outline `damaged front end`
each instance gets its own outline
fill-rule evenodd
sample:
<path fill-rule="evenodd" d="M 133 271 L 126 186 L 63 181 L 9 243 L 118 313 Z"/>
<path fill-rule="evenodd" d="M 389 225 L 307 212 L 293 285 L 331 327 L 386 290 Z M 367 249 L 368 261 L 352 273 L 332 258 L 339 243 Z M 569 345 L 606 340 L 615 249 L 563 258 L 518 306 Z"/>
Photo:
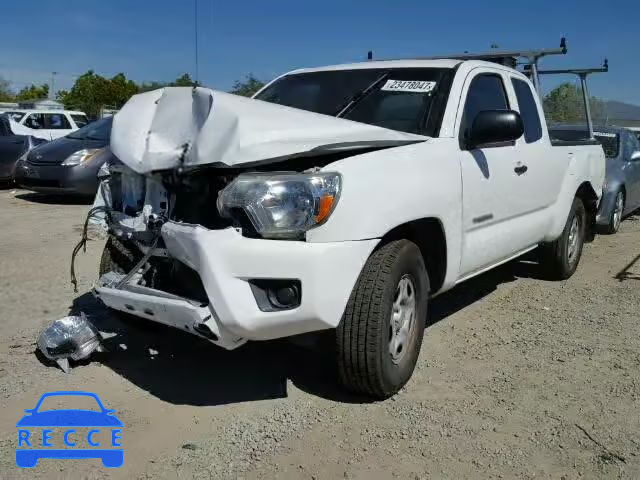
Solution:
<path fill-rule="evenodd" d="M 90 215 L 109 234 L 93 294 L 110 308 L 188 331 L 230 350 L 249 340 L 265 340 L 336 327 L 359 271 L 378 241 L 374 240 L 316 243 L 306 242 L 306 232 L 325 223 L 338 203 L 343 183 L 342 175 L 322 168 L 337 160 L 363 152 L 423 141 L 422 137 L 198 88 L 171 88 L 135 96 L 114 119 L 111 142 L 114 158 L 101 171 L 101 185 Z M 335 276 L 336 265 L 345 271 Z"/>
<path fill-rule="evenodd" d="M 228 228 L 232 223 L 218 214 L 215 205 L 218 190 L 228 182 L 230 177 L 216 177 L 205 183 L 194 174 L 178 180 L 172 172 L 159 173 L 145 176 L 138 174 L 119 162 L 108 165 L 108 175 L 103 176 L 96 203 L 106 205 L 108 213 L 99 219 L 109 236 L 100 262 L 100 277 L 94 288 L 94 295 L 109 307 L 194 333 L 228 349 L 244 344 L 243 339 L 224 330 L 214 316 L 204 285 L 196 270 L 169 254 L 162 233 L 163 226 L 174 222 L 186 225 L 199 224 L 213 229 Z"/>

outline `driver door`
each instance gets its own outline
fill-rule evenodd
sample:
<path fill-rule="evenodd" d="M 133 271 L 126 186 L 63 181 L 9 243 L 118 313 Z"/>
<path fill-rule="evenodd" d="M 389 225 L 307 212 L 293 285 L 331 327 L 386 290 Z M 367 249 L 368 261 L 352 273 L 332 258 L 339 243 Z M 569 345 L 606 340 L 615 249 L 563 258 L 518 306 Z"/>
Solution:
<path fill-rule="evenodd" d="M 469 149 L 465 146 L 473 121 L 478 113 L 485 110 L 510 110 L 516 102 L 507 74 L 498 69 L 494 71 L 484 68 L 474 70 L 470 73 L 463 88 L 462 112 L 458 112 L 458 131 L 461 148 L 460 156 L 463 190 L 463 247 L 460 270 L 462 277 L 469 277 L 517 254 L 532 245 L 530 227 L 526 225 L 526 213 L 529 209 L 521 197 L 521 183 L 522 168 L 515 142 L 507 142 Z"/>

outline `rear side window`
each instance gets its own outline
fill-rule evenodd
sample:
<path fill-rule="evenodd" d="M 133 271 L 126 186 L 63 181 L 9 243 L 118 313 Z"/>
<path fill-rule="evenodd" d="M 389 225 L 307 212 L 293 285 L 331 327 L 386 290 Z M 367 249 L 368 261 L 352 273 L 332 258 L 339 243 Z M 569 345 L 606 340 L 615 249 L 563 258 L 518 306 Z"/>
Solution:
<path fill-rule="evenodd" d="M 84 115 L 76 114 L 72 114 L 71 116 L 79 129 L 85 126 L 89 123 L 87 117 Z"/>
<path fill-rule="evenodd" d="M 461 126 L 461 131 L 464 139 L 468 138 L 469 131 L 478 113 L 485 110 L 507 110 L 509 106 L 503 82 L 500 76 L 493 74 L 482 74 L 475 77 L 472 81 L 468 91 Z"/>
<path fill-rule="evenodd" d="M 512 81 L 519 107 L 521 116 L 524 126 L 524 136 L 526 143 L 532 143 L 542 138 L 542 130 L 541 121 L 536 103 L 530 87 L 525 81 L 513 78 Z"/>
<path fill-rule="evenodd" d="M 67 118 L 64 114 L 59 114 L 44 114 L 45 119 L 46 123 L 46 128 L 51 129 L 71 129 L 71 125 Z"/>
<path fill-rule="evenodd" d="M 634 132 L 625 132 L 627 155 L 631 155 L 636 151 L 640 150 L 640 144 L 637 139 L 637 138 L 634 134 Z"/>
<path fill-rule="evenodd" d="M 595 139 L 602 145 L 606 158 L 614 158 L 618 157 L 620 149 L 620 135 L 612 133 L 604 132 L 599 132 L 595 131 L 594 134 Z"/>

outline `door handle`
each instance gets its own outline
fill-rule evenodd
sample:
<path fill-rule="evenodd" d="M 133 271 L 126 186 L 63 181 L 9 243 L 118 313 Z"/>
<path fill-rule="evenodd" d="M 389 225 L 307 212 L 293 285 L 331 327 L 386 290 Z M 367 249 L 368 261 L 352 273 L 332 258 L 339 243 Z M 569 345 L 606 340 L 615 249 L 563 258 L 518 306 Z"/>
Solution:
<path fill-rule="evenodd" d="M 518 175 L 521 175 L 525 173 L 528 169 L 529 168 L 525 165 L 521 165 L 514 168 L 514 172 Z"/>

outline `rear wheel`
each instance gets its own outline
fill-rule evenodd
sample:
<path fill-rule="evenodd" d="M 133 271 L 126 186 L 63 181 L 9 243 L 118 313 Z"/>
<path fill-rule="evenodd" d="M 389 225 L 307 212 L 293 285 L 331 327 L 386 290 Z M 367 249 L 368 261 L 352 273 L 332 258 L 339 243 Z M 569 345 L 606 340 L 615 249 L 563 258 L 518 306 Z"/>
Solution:
<path fill-rule="evenodd" d="M 577 268 L 580 260 L 584 244 L 587 221 L 587 215 L 582 199 L 575 197 L 562 234 L 558 239 L 541 247 L 541 264 L 551 279 L 562 280 L 571 277 Z"/>
<path fill-rule="evenodd" d="M 353 290 L 337 332 L 338 367 L 341 382 L 349 390 L 379 399 L 389 398 L 403 387 L 411 377 L 421 348 L 426 319 L 429 288 L 429 279 L 421 252 L 415 244 L 407 240 L 398 240 L 389 243 L 376 250 L 367 261 Z"/>

